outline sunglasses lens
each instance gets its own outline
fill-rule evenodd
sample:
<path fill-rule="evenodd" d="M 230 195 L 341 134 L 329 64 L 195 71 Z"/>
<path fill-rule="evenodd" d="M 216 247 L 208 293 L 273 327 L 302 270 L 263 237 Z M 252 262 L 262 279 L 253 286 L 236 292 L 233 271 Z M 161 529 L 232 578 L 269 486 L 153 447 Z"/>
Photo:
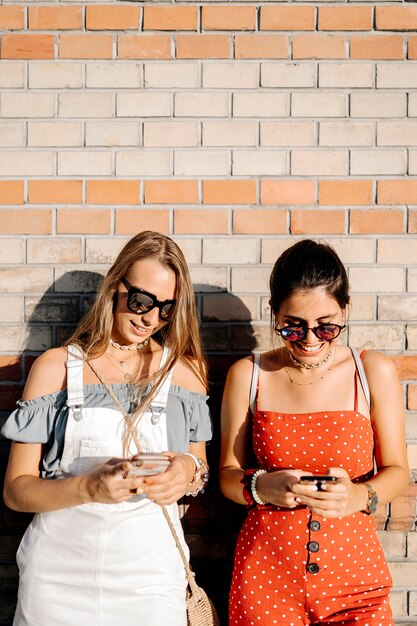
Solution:
<path fill-rule="evenodd" d="M 153 299 L 147 295 L 139 292 L 133 292 L 130 296 L 128 300 L 128 308 L 132 311 L 136 313 L 145 313 L 152 309 L 154 305 Z"/>
<path fill-rule="evenodd" d="M 286 340 L 295 342 L 300 341 L 305 338 L 306 332 L 302 327 L 292 327 L 288 326 L 281 329 L 280 332 L 281 336 Z"/>
<path fill-rule="evenodd" d="M 175 305 L 172 303 L 171 303 L 164 305 L 160 310 L 160 315 L 161 319 L 166 320 L 170 319 L 172 315 L 174 308 Z"/>
<path fill-rule="evenodd" d="M 329 341 L 333 339 L 339 335 L 340 329 L 338 325 L 332 324 L 320 324 L 316 329 L 315 333 L 318 338 L 323 341 Z"/>

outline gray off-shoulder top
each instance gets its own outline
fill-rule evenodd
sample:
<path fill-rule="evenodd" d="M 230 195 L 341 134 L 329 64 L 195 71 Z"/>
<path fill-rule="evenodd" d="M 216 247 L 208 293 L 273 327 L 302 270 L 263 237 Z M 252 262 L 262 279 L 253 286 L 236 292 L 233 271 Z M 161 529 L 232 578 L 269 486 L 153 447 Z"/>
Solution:
<path fill-rule="evenodd" d="M 18 401 L 16 410 L 10 415 L 1 432 L 4 437 L 19 442 L 45 444 L 45 451 L 41 463 L 41 477 L 52 479 L 59 470 L 64 442 L 64 437 L 68 414 L 66 389 L 27 401 Z M 190 442 L 209 441 L 212 436 L 212 424 L 206 396 L 175 385 L 171 385 L 167 403 L 167 427 L 169 450 L 186 453 Z M 114 403 L 102 384 L 84 385 L 84 406 L 88 408 L 116 408 Z M 132 402 L 136 400 L 135 390 L 124 384 L 116 384 L 111 387 L 127 413 L 133 410 Z"/>

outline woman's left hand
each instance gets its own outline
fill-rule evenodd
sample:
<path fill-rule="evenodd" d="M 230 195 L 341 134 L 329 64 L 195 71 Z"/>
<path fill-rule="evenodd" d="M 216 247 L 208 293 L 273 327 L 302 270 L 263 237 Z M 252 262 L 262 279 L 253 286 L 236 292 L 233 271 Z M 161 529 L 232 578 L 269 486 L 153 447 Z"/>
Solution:
<path fill-rule="evenodd" d="M 168 505 L 178 501 L 184 494 L 193 478 L 196 469 L 194 459 L 190 456 L 185 454 L 170 452 L 161 453 L 170 457 L 171 461 L 166 471 L 160 474 L 148 477 L 144 479 L 142 485 L 137 489 L 137 493 L 146 493 L 147 497 L 159 504 Z"/>
<path fill-rule="evenodd" d="M 364 509 L 367 496 L 367 490 L 362 485 L 352 483 L 346 471 L 342 468 L 329 468 L 327 474 L 338 478 L 337 482 L 325 484 L 323 491 L 318 491 L 316 487 L 299 483 L 293 486 L 292 490 L 296 497 L 295 499 L 298 504 L 304 505 L 310 508 L 314 514 L 328 518 L 332 518 L 345 517 Z"/>

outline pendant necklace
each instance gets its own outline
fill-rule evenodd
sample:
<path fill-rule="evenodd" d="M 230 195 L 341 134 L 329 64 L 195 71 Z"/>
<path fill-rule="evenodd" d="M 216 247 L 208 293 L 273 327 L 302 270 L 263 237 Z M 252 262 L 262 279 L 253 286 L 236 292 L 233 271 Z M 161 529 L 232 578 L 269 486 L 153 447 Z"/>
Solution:
<path fill-rule="evenodd" d="M 308 386 L 313 384 L 323 379 L 332 369 L 334 363 L 335 357 L 335 351 L 331 350 L 325 359 L 318 364 L 314 365 L 321 365 L 329 360 L 330 357 L 333 356 L 333 359 L 330 365 L 322 375 L 308 382 L 299 382 L 293 379 L 285 363 L 285 357 L 284 360 L 284 368 L 286 372 L 289 379 L 290 383 L 300 386 Z M 311 367 L 306 368 L 311 370 Z M 291 355 L 288 350 L 287 353 Z"/>
<path fill-rule="evenodd" d="M 133 375 L 126 371 L 129 361 L 130 360 L 120 359 L 106 352 L 105 355 L 107 358 L 113 361 L 119 365 L 118 369 L 123 373 L 123 377 L 126 382 L 131 383 L 133 380 Z M 134 344 L 127 346 L 123 346 L 117 343 L 110 339 L 109 342 L 112 346 L 118 349 L 126 351 L 128 350 L 130 351 L 134 350 L 141 351 L 148 345 L 150 341 L 150 337 L 148 337 L 143 343 L 139 344 Z"/>
<path fill-rule="evenodd" d="M 319 362 L 318 363 L 308 364 L 301 361 L 295 357 L 292 353 L 292 352 L 287 349 L 287 352 L 293 364 L 297 367 L 307 369 L 315 369 L 319 368 L 323 365 L 331 358 L 333 354 L 333 350 L 330 350 L 330 351 L 326 357 Z"/>

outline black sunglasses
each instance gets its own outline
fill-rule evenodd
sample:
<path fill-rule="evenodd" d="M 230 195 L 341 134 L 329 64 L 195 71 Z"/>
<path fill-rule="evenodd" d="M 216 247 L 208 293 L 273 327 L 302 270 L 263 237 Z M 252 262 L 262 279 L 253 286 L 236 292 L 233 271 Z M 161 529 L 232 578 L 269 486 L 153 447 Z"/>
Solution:
<path fill-rule="evenodd" d="M 280 328 L 276 325 L 275 325 L 274 329 L 277 334 L 281 335 L 283 339 L 292 342 L 296 342 L 304 340 L 310 330 L 314 333 L 316 337 L 322 341 L 331 341 L 337 338 L 346 325 L 341 325 L 329 323 L 323 323 L 311 328 L 299 325 L 290 325 Z"/>
<path fill-rule="evenodd" d="M 172 300 L 159 301 L 154 294 L 139 288 L 133 286 L 128 282 L 126 278 L 122 278 L 121 281 L 128 291 L 127 298 L 127 308 L 131 311 L 137 314 L 144 314 L 156 307 L 159 309 L 159 316 L 161 320 L 166 321 L 170 320 L 174 311 L 176 300 L 172 299 Z"/>

